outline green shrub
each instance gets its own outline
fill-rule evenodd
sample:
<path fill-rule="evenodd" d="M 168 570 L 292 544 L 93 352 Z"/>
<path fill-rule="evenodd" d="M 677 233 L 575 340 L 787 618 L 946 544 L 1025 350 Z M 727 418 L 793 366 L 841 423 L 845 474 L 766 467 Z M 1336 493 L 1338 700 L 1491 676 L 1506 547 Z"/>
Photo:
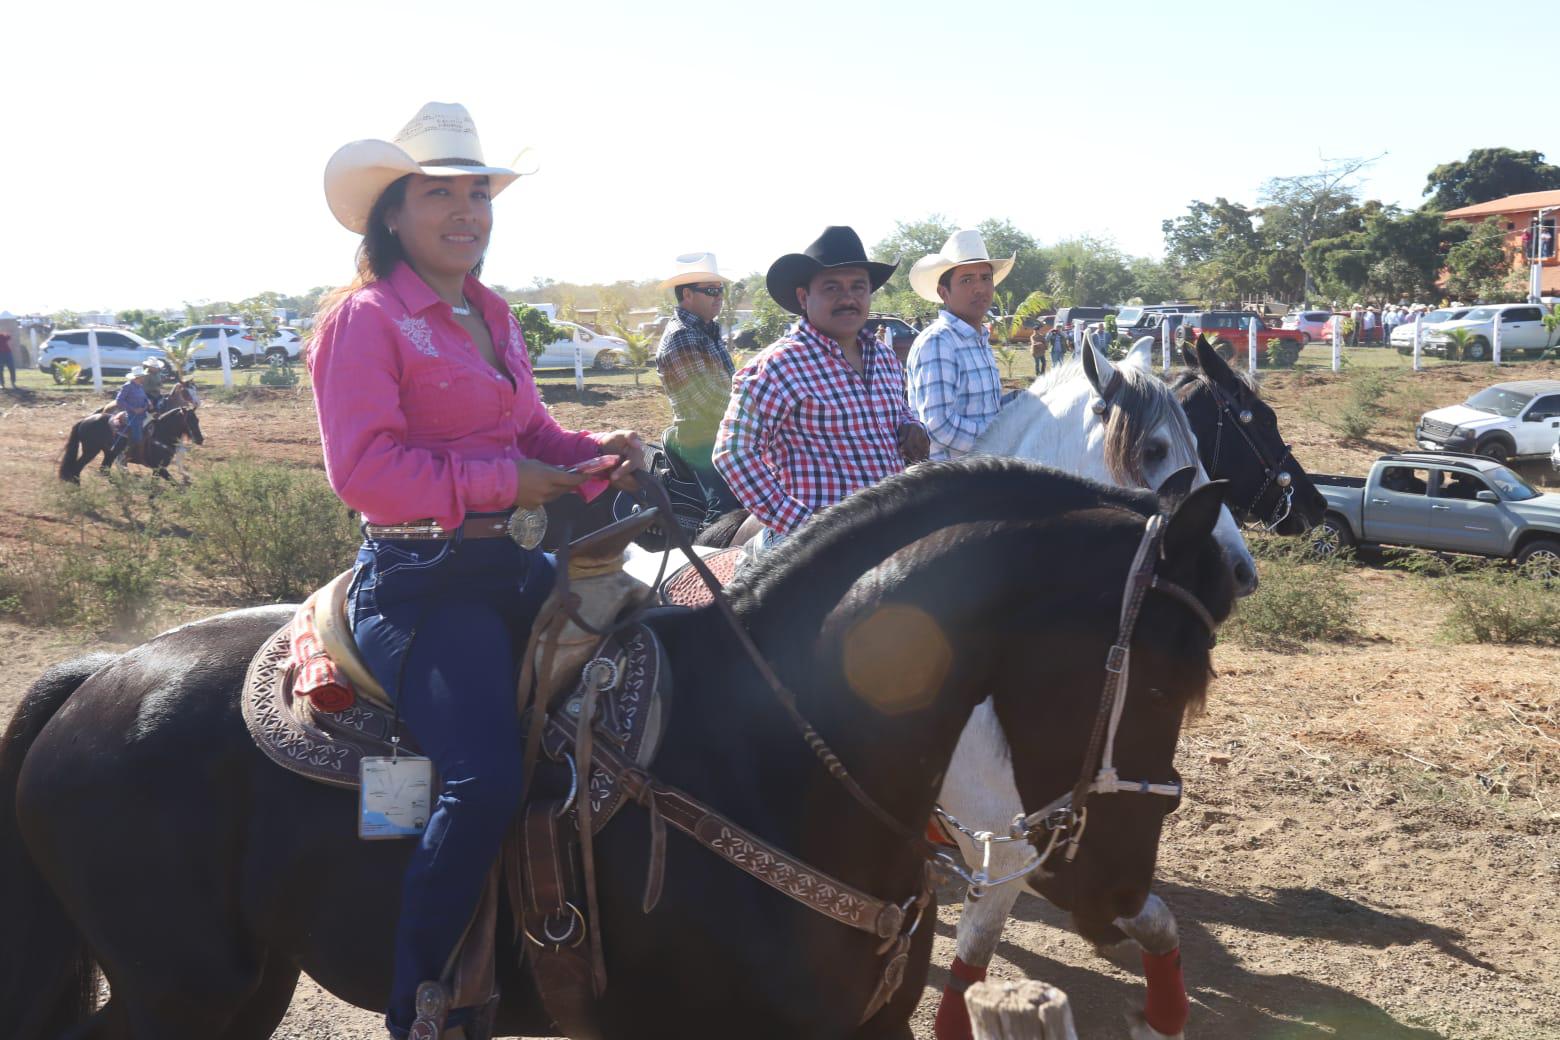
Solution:
<path fill-rule="evenodd" d="M 284 361 L 277 361 L 267 365 L 266 369 L 260 374 L 259 381 L 260 385 L 267 386 L 287 387 L 296 386 L 299 382 L 299 378 L 291 365 Z"/>
<path fill-rule="evenodd" d="M 1487 565 L 1474 573 L 1444 583 L 1436 590 L 1451 607 L 1442 627 L 1443 634 L 1454 641 L 1507 644 L 1560 645 L 1560 592 L 1547 584 L 1493 565 Z"/>
<path fill-rule="evenodd" d="M 81 624 L 104 630 L 107 634 L 124 637 L 140 636 L 149 628 L 161 603 L 158 562 L 117 543 L 66 554 L 35 544 L 29 552 L 0 563 L 0 612 L 35 625 Z"/>
<path fill-rule="evenodd" d="M 1315 640 L 1342 641 L 1355 637 L 1359 626 L 1355 596 L 1345 583 L 1346 567 L 1341 561 L 1303 562 L 1298 555 L 1304 547 L 1281 550 L 1270 546 L 1259 558 L 1260 585 L 1256 593 L 1242 600 L 1226 629 L 1228 636 L 1243 645 L 1276 650 L 1299 650 Z"/>
<path fill-rule="evenodd" d="M 305 595 L 350 565 L 359 537 L 355 524 L 320 472 L 238 458 L 228 465 L 208 471 L 193 483 L 184 501 L 184 521 L 190 531 L 193 562 L 204 573 L 233 580 L 247 597 L 277 602 Z"/>
<path fill-rule="evenodd" d="M 1352 441 L 1362 440 L 1369 435 L 1382 409 L 1381 400 L 1392 389 L 1393 379 L 1380 371 L 1363 370 L 1349 378 L 1349 397 L 1344 404 L 1325 421 L 1327 425 L 1344 439 Z"/>

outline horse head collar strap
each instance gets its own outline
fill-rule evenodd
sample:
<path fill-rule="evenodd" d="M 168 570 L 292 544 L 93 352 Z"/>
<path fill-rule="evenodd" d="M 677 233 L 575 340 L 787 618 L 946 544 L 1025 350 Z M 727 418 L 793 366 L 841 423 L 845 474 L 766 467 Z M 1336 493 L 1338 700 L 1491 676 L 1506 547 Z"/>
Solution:
<path fill-rule="evenodd" d="M 1244 517 L 1256 517 L 1266 531 L 1274 530 L 1289 517 L 1292 509 L 1293 487 L 1292 474 L 1283 466 L 1293 456 L 1287 442 L 1275 460 L 1247 430 L 1253 419 L 1253 413 L 1248 409 L 1240 409 L 1230 393 L 1207 377 L 1200 377 L 1213 396 L 1218 410 L 1217 424 L 1212 456 L 1206 467 L 1211 478 L 1217 479 L 1219 462 L 1221 458 L 1223 431 L 1227 418 L 1264 470 L 1264 480 L 1249 502 L 1236 509 Z M 1264 502 L 1271 492 L 1271 500 Z"/>
<path fill-rule="evenodd" d="M 1107 655 L 1103 692 L 1080 778 L 1072 790 L 1027 816 L 1018 816 L 1007 836 L 972 830 L 938 807 L 939 818 L 983 847 L 983 865 L 970 873 L 950 854 L 939 854 L 939 863 L 979 890 L 1025 876 L 1046 863 L 1051 855 L 1062 847 L 1069 862 L 1075 857 L 1087 823 L 1086 806 L 1090 794 L 1141 794 L 1180 798 L 1183 789 L 1180 781 L 1159 782 L 1120 779 L 1114 764 L 1115 742 L 1126 699 L 1130 666 L 1130 646 L 1143 603 L 1149 591 L 1159 591 L 1187 607 L 1208 631 L 1211 646 L 1218 623 L 1193 592 L 1156 574 L 1167 518 L 1157 514 L 1147 521 L 1124 589 L 1117 636 Z M 986 871 L 991 845 L 1019 841 L 1035 844 L 1043 837 L 1048 839 L 1044 848 L 1024 866 L 1000 878 L 991 878 Z"/>

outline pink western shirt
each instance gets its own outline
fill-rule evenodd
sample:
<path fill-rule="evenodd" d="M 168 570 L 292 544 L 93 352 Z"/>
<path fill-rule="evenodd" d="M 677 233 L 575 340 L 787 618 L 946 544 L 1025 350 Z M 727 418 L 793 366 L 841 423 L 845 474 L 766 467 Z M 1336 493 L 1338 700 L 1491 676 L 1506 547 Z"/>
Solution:
<path fill-rule="evenodd" d="M 468 276 L 464 295 L 486 322 L 497 353 L 513 377 L 513 383 L 487 363 L 451 311 L 408 265 L 402 262 L 388 277 L 353 292 L 320 327 L 308 357 L 328 479 L 345 504 L 373 523 L 396 523 L 431 517 L 447 529 L 460 524 L 468 512 L 496 511 L 512 507 L 517 485 L 513 462 L 527 457 L 562 467 L 600 454 L 592 434 L 561 429 L 540 400 L 519 326 L 501 297 Z"/>

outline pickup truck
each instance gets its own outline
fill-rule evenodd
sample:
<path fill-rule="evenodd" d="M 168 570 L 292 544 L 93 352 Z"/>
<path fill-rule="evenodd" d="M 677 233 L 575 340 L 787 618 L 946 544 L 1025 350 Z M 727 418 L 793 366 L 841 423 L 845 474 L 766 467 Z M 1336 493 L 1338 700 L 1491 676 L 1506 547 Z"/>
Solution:
<path fill-rule="evenodd" d="M 1462 404 L 1437 409 L 1424 413 L 1416 428 L 1416 442 L 1421 449 L 1473 452 L 1501 463 L 1520 458 L 1542 458 L 1560 433 L 1560 380 L 1534 379 L 1495 384 L 1472 395 Z"/>
<path fill-rule="evenodd" d="M 1213 342 L 1215 350 L 1227 361 L 1246 364 L 1249 322 L 1254 318 L 1258 320 L 1258 346 L 1260 351 L 1269 352 L 1275 341 L 1280 343 L 1278 362 L 1281 368 L 1293 365 L 1306 341 L 1305 335 L 1297 330 L 1271 328 L 1264 323 L 1261 315 L 1246 311 L 1200 311 L 1186 314 L 1177 334 L 1185 336 L 1187 342 L 1193 342 L 1205 332 Z"/>
<path fill-rule="evenodd" d="M 1492 360 L 1495 321 L 1500 321 L 1503 359 L 1538 355 L 1560 342 L 1560 327 L 1551 332 L 1543 320 L 1548 308 L 1540 304 L 1507 304 L 1475 307 L 1462 317 L 1441 322 L 1427 331 L 1422 344 L 1423 352 L 1432 355 L 1445 355 L 1453 341 L 1450 333 L 1461 328 L 1472 336 L 1464 349 L 1462 360 L 1473 361 Z"/>
<path fill-rule="evenodd" d="M 1385 455 L 1374 464 L 1367 478 L 1312 474 L 1313 482 L 1329 504 L 1312 546 L 1319 555 L 1332 555 L 1342 548 L 1358 544 L 1403 546 L 1510 559 L 1538 578 L 1560 579 L 1560 494 L 1539 492 L 1508 468 L 1486 457 L 1445 452 L 1416 452 Z"/>

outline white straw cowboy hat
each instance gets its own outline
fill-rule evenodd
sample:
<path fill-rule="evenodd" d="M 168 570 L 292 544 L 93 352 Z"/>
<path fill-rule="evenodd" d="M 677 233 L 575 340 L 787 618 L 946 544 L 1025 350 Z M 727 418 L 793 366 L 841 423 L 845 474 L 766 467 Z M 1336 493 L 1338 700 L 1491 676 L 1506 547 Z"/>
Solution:
<path fill-rule="evenodd" d="M 669 289 L 679 285 L 717 281 L 732 282 L 731 278 L 722 274 L 718 270 L 715 254 L 708 252 L 680 254 L 676 259 L 676 273 L 658 284 L 660 289 Z"/>
<path fill-rule="evenodd" d="M 473 120 L 462 104 L 428 103 L 389 141 L 369 139 L 355 141 L 339 148 L 327 163 L 324 176 L 326 198 L 334 217 L 349 230 L 361 234 L 366 231 L 368 216 L 375 202 L 389 185 L 407 174 L 418 173 L 431 176 L 488 176 L 490 197 L 496 195 L 521 175 L 511 169 L 486 165 Z"/>
<path fill-rule="evenodd" d="M 917 295 L 932 303 L 942 303 L 936 290 L 940 279 L 944 273 L 955 267 L 976 263 L 986 263 L 992 265 L 993 285 L 999 284 L 1009 274 L 1016 259 L 1016 254 L 1005 260 L 992 260 L 982 237 L 978 230 L 966 229 L 955 232 L 945 243 L 940 252 L 924 257 L 915 263 L 909 275 L 910 285 Z"/>

